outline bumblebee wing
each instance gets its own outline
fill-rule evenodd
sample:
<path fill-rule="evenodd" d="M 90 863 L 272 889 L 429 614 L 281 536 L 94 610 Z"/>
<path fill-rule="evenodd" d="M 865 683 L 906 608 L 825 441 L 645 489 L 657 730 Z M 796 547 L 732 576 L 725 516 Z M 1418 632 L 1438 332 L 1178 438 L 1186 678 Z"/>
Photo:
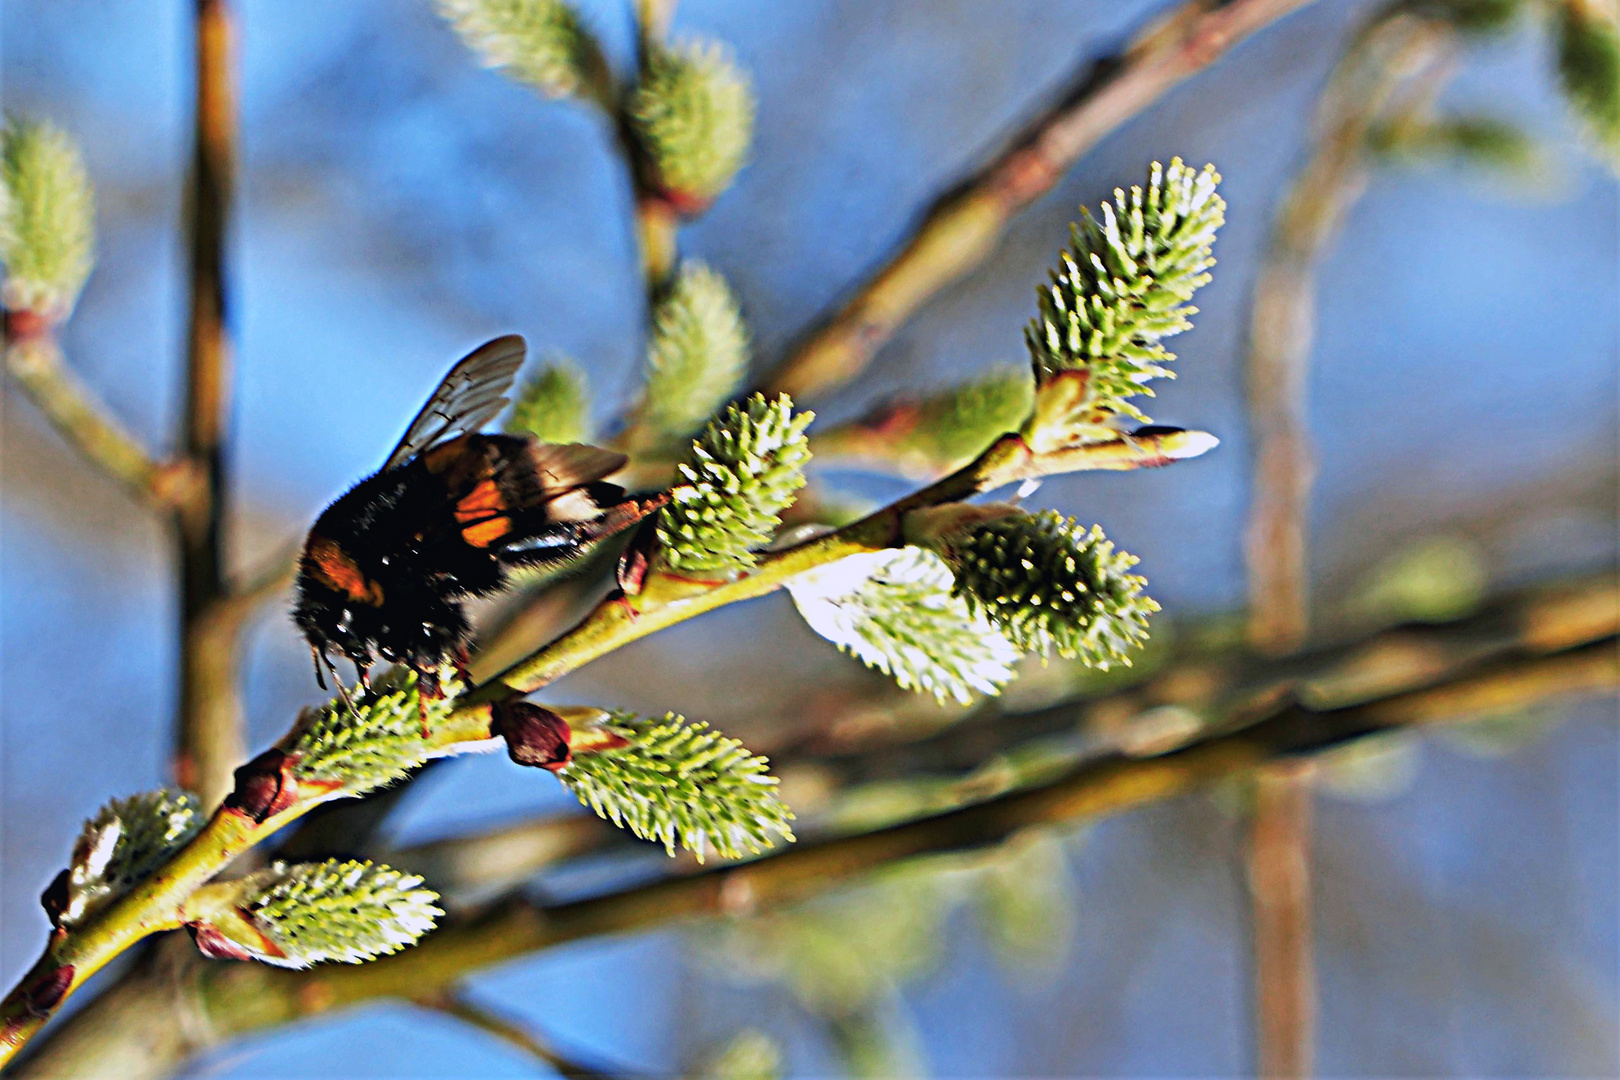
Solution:
<path fill-rule="evenodd" d="M 383 469 L 396 467 L 430 447 L 456 435 L 476 432 L 502 410 L 507 400 L 505 396 L 524 360 L 526 345 L 521 335 L 506 335 L 484 344 L 457 363 L 443 379 L 426 404 L 412 421 L 401 440 L 385 462 Z"/>
<path fill-rule="evenodd" d="M 541 499 L 554 499 L 571 490 L 600 481 L 623 468 L 629 459 L 624 454 L 584 444 L 552 444 L 539 443 L 531 445 L 530 456 L 535 467 Z"/>

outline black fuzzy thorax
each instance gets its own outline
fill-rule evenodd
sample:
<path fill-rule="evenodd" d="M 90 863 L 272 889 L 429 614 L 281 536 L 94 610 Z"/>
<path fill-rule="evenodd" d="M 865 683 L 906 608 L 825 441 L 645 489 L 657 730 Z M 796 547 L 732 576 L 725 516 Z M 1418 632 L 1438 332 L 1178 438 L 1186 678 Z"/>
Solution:
<path fill-rule="evenodd" d="M 425 454 L 365 478 L 328 506 L 313 525 L 300 568 L 295 619 L 307 638 L 320 649 L 333 648 L 365 667 L 378 658 L 430 672 L 464 651 L 472 634 L 463 601 L 493 593 L 505 586 L 508 566 L 557 562 L 576 554 L 584 530 L 579 523 L 559 523 L 549 519 L 529 440 L 505 436 L 474 435 L 459 441 L 448 466 L 441 457 L 431 469 Z M 475 545 L 466 539 L 467 516 L 457 517 L 458 505 L 480 485 L 493 483 L 502 509 L 489 515 L 507 524 L 499 539 Z M 365 596 L 332 586 L 317 573 L 313 553 L 323 540 L 338 548 L 363 581 Z M 615 485 L 594 482 L 582 488 L 605 503 L 623 495 Z"/>

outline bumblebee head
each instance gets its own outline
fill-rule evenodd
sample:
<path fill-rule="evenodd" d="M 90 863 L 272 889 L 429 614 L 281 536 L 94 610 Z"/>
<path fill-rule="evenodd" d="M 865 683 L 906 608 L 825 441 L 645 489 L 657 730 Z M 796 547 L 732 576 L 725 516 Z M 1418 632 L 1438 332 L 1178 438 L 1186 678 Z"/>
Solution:
<path fill-rule="evenodd" d="M 335 649 L 357 662 L 368 663 L 372 658 L 380 605 L 383 601 L 382 586 L 369 578 L 340 544 L 313 530 L 299 565 L 294 619 L 308 640 L 320 650 Z"/>
<path fill-rule="evenodd" d="M 371 649 L 364 632 L 357 624 L 357 606 L 345 596 L 317 587 L 300 589 L 298 602 L 293 611 L 294 621 L 308 641 L 321 652 L 336 651 L 349 658 L 361 661 L 370 660 Z"/>

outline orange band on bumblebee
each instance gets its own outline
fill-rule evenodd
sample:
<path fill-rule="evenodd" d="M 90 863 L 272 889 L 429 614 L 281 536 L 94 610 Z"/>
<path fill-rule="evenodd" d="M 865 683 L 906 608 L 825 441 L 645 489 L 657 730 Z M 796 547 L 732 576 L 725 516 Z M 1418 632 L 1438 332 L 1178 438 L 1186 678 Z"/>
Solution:
<path fill-rule="evenodd" d="M 465 542 L 474 547 L 484 548 L 508 535 L 512 527 L 511 519 L 503 516 L 497 516 L 469 525 L 462 529 L 461 534 Z"/>
<path fill-rule="evenodd" d="M 384 602 L 383 589 L 378 582 L 368 579 L 358 565 L 337 542 L 325 537 L 311 535 L 308 546 L 308 554 L 311 561 L 313 576 L 335 590 L 345 593 L 353 600 L 380 607 Z"/>

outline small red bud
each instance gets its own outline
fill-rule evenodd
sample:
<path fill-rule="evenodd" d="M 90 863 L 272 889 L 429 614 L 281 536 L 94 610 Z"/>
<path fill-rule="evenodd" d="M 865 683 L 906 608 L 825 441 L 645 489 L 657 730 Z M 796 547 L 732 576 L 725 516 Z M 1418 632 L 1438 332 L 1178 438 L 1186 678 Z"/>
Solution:
<path fill-rule="evenodd" d="M 571 729 L 565 720 L 554 712 L 527 701 L 513 701 L 497 705 L 494 710 L 492 729 L 507 741 L 509 756 L 516 764 L 547 768 L 557 772 L 571 761 Z"/>
<path fill-rule="evenodd" d="M 51 330 L 52 322 L 48 317 L 40 313 L 25 309 L 7 310 L 3 313 L 3 327 L 5 338 L 12 343 L 25 341 L 44 336 Z"/>
<path fill-rule="evenodd" d="M 224 800 L 225 808 L 235 811 L 259 824 L 292 805 L 297 796 L 297 784 L 290 771 L 295 760 L 283 751 L 272 748 L 262 753 L 235 771 L 233 791 Z"/>
<path fill-rule="evenodd" d="M 226 937 L 212 924 L 193 922 L 185 925 L 201 955 L 211 959 L 242 961 L 249 961 L 257 959 L 254 955 L 239 944 Z"/>
<path fill-rule="evenodd" d="M 48 1015 L 62 1001 L 73 981 L 75 970 L 74 965 L 63 965 L 41 976 L 26 992 L 26 1004 L 30 1011 L 36 1015 Z"/>
<path fill-rule="evenodd" d="M 41 896 L 41 903 L 54 927 L 61 926 L 61 918 L 66 912 L 71 899 L 70 892 L 70 872 L 64 868 L 52 881 Z"/>
<path fill-rule="evenodd" d="M 616 575 L 618 586 L 625 596 L 634 596 L 640 593 L 650 566 L 650 551 L 656 540 L 656 531 L 643 527 L 636 535 L 622 553 L 617 566 Z"/>
<path fill-rule="evenodd" d="M 678 190 L 665 186 L 655 178 L 652 182 L 654 189 L 648 195 L 649 199 L 660 203 L 676 216 L 682 218 L 692 218 L 700 215 L 714 202 L 714 197 Z"/>

